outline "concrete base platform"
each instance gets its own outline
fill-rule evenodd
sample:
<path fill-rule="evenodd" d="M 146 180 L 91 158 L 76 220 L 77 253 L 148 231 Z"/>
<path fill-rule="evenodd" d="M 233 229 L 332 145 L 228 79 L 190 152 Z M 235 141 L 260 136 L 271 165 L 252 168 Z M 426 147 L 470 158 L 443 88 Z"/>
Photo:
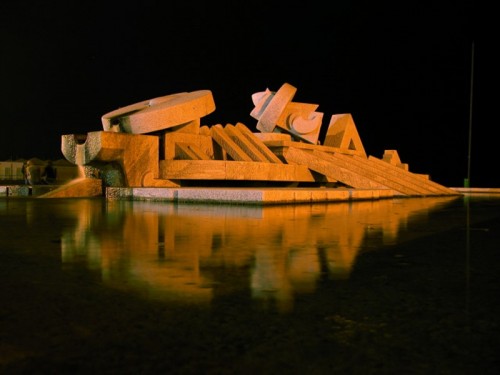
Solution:
<path fill-rule="evenodd" d="M 494 195 L 499 194 L 500 196 L 500 188 L 477 188 L 471 187 L 467 188 L 463 187 L 453 187 L 450 189 L 452 189 L 462 194 L 467 195 L 475 194 Z"/>
<path fill-rule="evenodd" d="M 108 199 L 163 201 L 193 203 L 216 203 L 245 204 L 255 205 L 288 204 L 361 200 L 371 200 L 392 198 L 396 195 L 392 189 L 360 189 L 338 188 L 226 188 L 114 188 L 108 187 L 105 194 Z"/>
<path fill-rule="evenodd" d="M 106 199 L 144 201 L 156 201 L 198 203 L 223 203 L 257 205 L 290 204 L 325 202 L 334 202 L 364 200 L 374 200 L 407 197 L 391 189 L 363 189 L 341 188 L 328 188 L 324 187 L 316 188 L 288 188 L 284 187 L 276 188 L 240 188 L 236 187 L 220 188 L 181 187 L 175 188 L 129 188 L 107 187 L 105 195 Z M 0 196 L 25 197 L 42 197 L 58 186 L 44 186 L 32 187 L 23 185 L 7 186 L 0 186 Z M 458 194 L 469 195 L 500 195 L 500 188 L 468 188 L 452 187 Z"/>
<path fill-rule="evenodd" d="M 60 186 L 58 185 L 7 185 L 5 186 L 0 186 L 0 196 L 9 196 L 22 197 L 33 196 L 33 197 L 42 195 L 54 190 Z"/>

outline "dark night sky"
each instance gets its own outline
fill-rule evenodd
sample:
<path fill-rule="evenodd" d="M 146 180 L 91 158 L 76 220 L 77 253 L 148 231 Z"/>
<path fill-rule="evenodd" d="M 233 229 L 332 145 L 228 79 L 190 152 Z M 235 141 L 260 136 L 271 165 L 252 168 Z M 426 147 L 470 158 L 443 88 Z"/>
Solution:
<path fill-rule="evenodd" d="M 85 1 L 4 1 L 0 6 L 0 39 L 2 51 L 0 60 L 2 129 L 0 141 L 0 160 L 37 157 L 60 159 L 61 135 L 102 131 L 101 116 L 120 107 L 156 97 L 182 92 L 208 89 L 212 91 L 217 110 L 201 120 L 206 125 L 242 122 L 253 130 L 257 121 L 248 115 L 253 108 L 251 94 L 268 89 L 276 92 L 285 81 L 298 89 L 293 101 L 318 104 L 318 111 L 324 113 L 323 126 L 327 126 L 332 114 L 351 113 L 368 155 L 382 157 L 384 149 L 396 149 L 412 172 L 430 174 L 432 180 L 448 186 L 463 186 L 463 179 L 467 177 L 472 43 L 474 39 L 474 89 L 471 161 L 471 185 L 482 187 L 500 186 L 499 174 L 483 172 L 481 166 L 494 164 L 492 132 L 486 125 L 486 75 L 484 65 L 486 44 L 476 32 L 477 19 L 473 1 L 392 2 L 352 1 L 335 2 L 229 1 Z"/>

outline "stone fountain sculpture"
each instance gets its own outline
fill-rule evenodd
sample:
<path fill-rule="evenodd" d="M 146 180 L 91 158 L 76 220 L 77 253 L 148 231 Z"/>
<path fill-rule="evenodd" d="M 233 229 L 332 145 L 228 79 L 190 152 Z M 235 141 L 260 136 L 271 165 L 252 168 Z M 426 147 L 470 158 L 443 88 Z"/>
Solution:
<path fill-rule="evenodd" d="M 177 93 L 135 103 L 104 114 L 101 118 L 103 130 L 90 132 L 85 135 L 70 134 L 62 136 L 61 150 L 65 158 L 82 169 L 84 177 L 47 194 L 48 197 L 105 195 L 107 187 L 132 187 L 177 188 L 187 186 L 263 186 L 318 186 L 384 189 L 392 189 L 402 195 L 457 195 L 455 191 L 431 181 L 428 176 L 409 172 L 408 164 L 402 164 L 396 150 L 387 150 L 382 159 L 367 156 L 351 114 L 338 114 L 331 116 L 324 140 L 319 139 L 324 114 L 316 111 L 319 106 L 315 104 L 292 102 L 297 89 L 286 82 L 276 91 L 267 90 L 252 94 L 254 108 L 250 114 L 257 121 L 255 133 L 242 123 L 228 124 L 201 125 L 201 119 L 214 111 L 216 107 L 210 90 Z"/>

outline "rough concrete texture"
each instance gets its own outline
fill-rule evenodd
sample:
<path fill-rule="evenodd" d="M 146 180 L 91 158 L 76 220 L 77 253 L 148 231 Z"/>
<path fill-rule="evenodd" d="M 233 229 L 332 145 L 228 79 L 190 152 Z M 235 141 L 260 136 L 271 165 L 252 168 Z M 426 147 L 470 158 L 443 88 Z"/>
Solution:
<path fill-rule="evenodd" d="M 67 184 L 61 186 L 44 194 L 36 196 L 39 198 L 57 198 L 80 197 L 98 197 L 103 195 L 102 180 L 93 178 L 89 178 L 81 177 L 83 178 L 76 179 Z"/>
<path fill-rule="evenodd" d="M 88 133 L 85 142 L 81 143 L 78 138 L 72 135 L 64 135 L 62 145 L 63 155 L 71 162 L 78 165 L 98 165 L 104 162 L 112 163 L 117 163 L 122 167 L 125 181 L 125 186 L 143 186 L 144 179 L 158 177 L 159 150 L 159 138 L 155 136 L 140 135 L 101 131 Z"/>
<path fill-rule="evenodd" d="M 324 141 L 319 138 L 323 113 L 316 112 L 317 104 L 291 102 L 297 89 L 286 82 L 275 92 L 268 89 L 251 95 L 255 107 L 250 114 L 258 121 L 255 127 L 261 132 L 253 133 L 244 123 L 226 124 L 201 125 L 201 118 L 215 110 L 215 104 L 210 90 L 204 90 L 168 95 L 126 106 L 102 116 L 104 131 L 91 132 L 86 135 L 62 135 L 62 150 L 66 159 L 75 164 L 98 168 L 105 187 L 137 188 L 220 187 L 228 187 L 236 183 L 243 187 L 328 187 L 370 189 L 392 189 L 395 195 L 421 196 L 436 195 L 458 195 L 457 191 L 435 184 L 426 175 L 410 173 L 408 164 L 401 162 L 396 150 L 387 150 L 383 159 L 367 156 L 351 113 L 331 116 Z M 123 182 L 113 176 L 122 175 Z"/>
<path fill-rule="evenodd" d="M 336 188 L 316 188 L 310 189 L 302 188 L 205 188 L 108 188 L 106 192 L 106 198 L 111 199 L 142 201 L 158 201 L 184 203 L 229 203 L 245 205 L 260 205 L 297 204 L 356 201 L 361 200 L 376 200 L 394 198 L 394 192 L 390 189 L 358 189 Z"/>
<path fill-rule="evenodd" d="M 126 133 L 141 134 L 151 133 L 187 123 L 205 116 L 211 113 L 215 110 L 215 103 L 211 91 L 207 90 L 200 90 L 198 91 L 181 93 L 169 95 L 130 105 L 113 111 L 102 116 L 101 120 L 105 131 L 118 130 Z"/>
<path fill-rule="evenodd" d="M 325 146 L 336 147 L 342 149 L 347 149 L 355 151 L 355 154 L 365 157 L 367 156 L 365 150 L 351 114 L 338 114 L 331 117 L 324 143 Z"/>

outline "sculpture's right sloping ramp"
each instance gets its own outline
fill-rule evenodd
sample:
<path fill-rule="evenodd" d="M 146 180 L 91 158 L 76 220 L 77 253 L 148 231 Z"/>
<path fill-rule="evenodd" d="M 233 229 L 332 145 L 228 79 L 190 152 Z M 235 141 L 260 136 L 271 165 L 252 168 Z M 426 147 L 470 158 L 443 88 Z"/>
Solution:
<path fill-rule="evenodd" d="M 430 193 L 427 195 L 461 195 L 454 190 L 437 183 L 431 180 L 426 176 L 413 173 L 386 162 L 373 156 L 368 156 L 368 163 L 375 168 L 377 167 L 398 179 L 400 179 L 409 183 L 413 183 L 428 191 Z"/>
<path fill-rule="evenodd" d="M 344 162 L 337 162 L 327 153 L 312 151 L 308 151 L 295 147 L 290 147 L 282 154 L 288 163 L 293 164 L 306 165 L 309 169 L 325 176 L 331 181 L 338 181 L 353 188 L 364 189 L 388 189 L 385 185 L 367 177 Z"/>
<path fill-rule="evenodd" d="M 431 181 L 424 176 L 413 173 L 378 159 L 371 156 L 367 158 L 355 155 L 348 155 L 340 153 L 329 153 L 317 150 L 309 151 L 305 151 L 291 146 L 286 152 L 284 156 L 288 163 L 307 165 L 312 170 L 354 188 L 387 188 L 403 195 L 414 196 L 453 195 L 459 194 L 454 190 L 450 189 Z"/>

